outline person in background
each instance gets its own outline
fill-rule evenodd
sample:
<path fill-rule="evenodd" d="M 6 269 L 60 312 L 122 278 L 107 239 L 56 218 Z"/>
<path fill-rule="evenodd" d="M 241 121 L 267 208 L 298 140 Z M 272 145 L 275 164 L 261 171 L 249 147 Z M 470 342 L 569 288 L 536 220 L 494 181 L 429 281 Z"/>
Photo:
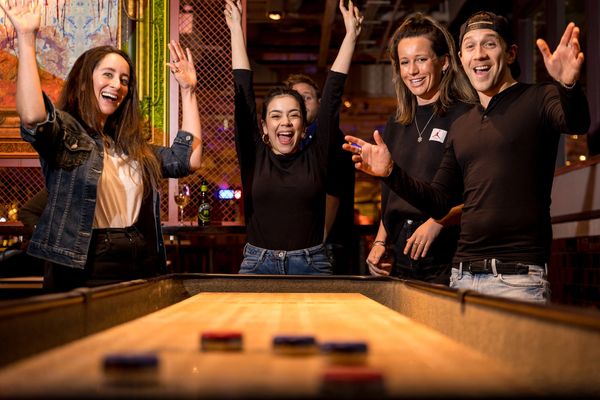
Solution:
<path fill-rule="evenodd" d="M 264 100 L 260 128 L 257 119 L 255 98 L 252 86 L 253 79 L 242 30 L 242 1 L 226 0 L 224 14 L 231 34 L 232 62 L 235 86 L 235 108 L 236 146 L 241 172 L 248 240 L 244 248 L 244 257 L 239 273 L 268 274 L 332 274 L 332 268 L 323 241 L 325 221 L 325 198 L 328 160 L 335 135 L 339 128 L 339 116 L 342 92 L 363 18 L 350 1 L 346 9 L 343 0 L 338 3 L 346 28 L 346 35 L 325 84 L 321 103 L 318 109 L 318 125 L 314 140 L 305 148 L 300 150 L 300 142 L 307 126 L 305 102 L 298 92 L 285 87 L 275 88 L 269 92 Z"/>
<path fill-rule="evenodd" d="M 445 27 L 431 17 L 416 13 L 406 18 L 390 39 L 389 49 L 397 98 L 397 109 L 395 115 L 390 116 L 382 136 L 395 162 L 409 174 L 426 182 L 430 182 L 438 168 L 446 145 L 450 139 L 450 125 L 476 102 L 476 95 L 459 65 L 452 37 Z M 458 206 L 440 221 L 430 218 L 382 184 L 382 218 L 372 247 L 367 259 L 367 264 L 372 275 L 392 275 L 407 279 L 415 279 L 448 285 L 452 260 L 458 240 L 461 196 L 455 196 L 452 202 Z M 382 260 L 386 250 L 386 243 L 390 243 L 395 255 L 392 259 L 395 263 Z"/>
<path fill-rule="evenodd" d="M 457 133 L 453 137 L 431 184 L 410 177 L 392 158 L 379 133 L 374 133 L 375 145 L 347 135 L 346 140 L 361 147 L 344 144 L 344 149 L 351 151 L 357 168 L 374 175 L 384 177 L 384 182 L 400 196 L 430 215 L 439 218 L 447 214 L 453 204 L 452 193 L 462 193 L 464 204 L 461 220 L 461 233 L 449 283 L 452 288 L 477 291 L 489 295 L 540 303 L 549 301 L 550 292 L 547 277 L 547 267 L 552 237 L 550 214 L 551 190 L 560 133 L 585 133 L 591 124 L 587 100 L 578 82 L 584 59 L 579 43 L 579 28 L 570 22 L 553 54 L 544 40 L 538 38 L 537 43 L 548 72 L 555 82 L 543 84 L 525 84 L 516 81 L 516 47 L 507 19 L 490 12 L 478 12 L 469 17 L 460 30 L 460 57 L 462 65 L 481 103 L 456 120 L 451 129 Z"/>
<path fill-rule="evenodd" d="M 160 225 L 158 189 L 160 177 L 183 177 L 201 166 L 201 129 L 195 92 L 196 74 L 190 49 L 183 50 L 176 41 L 169 44 L 172 61 L 168 65 L 180 87 L 183 111 L 182 126 L 170 148 L 149 145 L 142 134 L 141 118 L 134 67 L 128 55 L 121 50 L 108 46 L 96 47 L 82 53 L 68 74 L 57 106 L 42 92 L 36 59 L 36 36 L 41 22 L 40 1 L 25 3 L 9 0 L 0 4 L 15 29 L 18 47 L 17 110 L 21 119 L 21 136 L 38 151 L 48 193 L 48 201 L 33 232 L 28 248 L 28 254 L 51 262 L 44 279 L 44 286 L 50 290 L 65 290 L 80 286 L 92 286 L 130 279 L 154 276 L 164 271 L 166 261 Z"/>
<path fill-rule="evenodd" d="M 344 142 L 344 134 L 339 128 L 330 150 L 327 180 L 326 189 L 327 187 L 324 240 L 332 261 L 334 274 L 355 274 L 352 262 L 356 252 L 352 249 L 358 249 L 358 245 L 352 243 L 357 240 L 353 234 L 354 222 L 354 184 L 355 172 L 350 154 L 342 150 L 341 146 Z M 321 97 L 319 87 L 311 77 L 303 74 L 292 74 L 284 82 L 288 87 L 298 92 L 304 100 L 307 112 L 307 118 L 308 126 L 300 144 L 300 149 L 304 149 L 312 141 L 317 129 L 317 115 Z"/>
<path fill-rule="evenodd" d="M 18 209 L 18 219 L 23 225 L 23 229 L 22 240 L 0 253 L 0 276 L 6 277 L 43 276 L 47 264 L 44 260 L 27 255 L 26 251 L 32 234 L 43 211 L 47 202 L 47 190 L 43 188 L 28 200 L 23 206 Z"/>

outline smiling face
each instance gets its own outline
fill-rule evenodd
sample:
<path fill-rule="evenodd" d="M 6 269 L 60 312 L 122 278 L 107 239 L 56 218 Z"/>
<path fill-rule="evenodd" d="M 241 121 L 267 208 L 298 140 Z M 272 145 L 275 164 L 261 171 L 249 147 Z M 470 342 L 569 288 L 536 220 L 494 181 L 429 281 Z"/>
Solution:
<path fill-rule="evenodd" d="M 442 76 L 442 71 L 448 67 L 448 57 L 436 57 L 431 40 L 423 36 L 403 38 L 398 44 L 398 55 L 400 74 L 402 80 L 411 93 L 417 97 L 417 101 L 420 105 L 432 103 L 439 97 L 439 87 Z"/>
<path fill-rule="evenodd" d="M 303 82 L 293 84 L 292 89 L 293 89 L 300 93 L 304 101 L 306 107 L 307 115 L 307 121 L 310 125 L 316 118 L 318 113 L 319 101 L 316 89 L 312 86 Z"/>
<path fill-rule="evenodd" d="M 268 105 L 265 118 L 262 122 L 263 133 L 267 135 L 273 152 L 276 154 L 290 154 L 296 152 L 305 127 L 300 106 L 295 98 L 290 95 L 280 95 L 272 98 Z"/>
<path fill-rule="evenodd" d="M 123 57 L 115 53 L 109 53 L 98 63 L 94 69 L 92 76 L 94 94 L 97 100 L 100 111 L 105 120 L 117 110 L 123 100 L 127 96 L 129 89 L 129 82 L 130 72 L 129 65 Z"/>
<path fill-rule="evenodd" d="M 461 45 L 460 56 L 461 62 L 471 84 L 478 93 L 483 105 L 487 104 L 492 97 L 512 84 L 514 81 L 511 74 L 509 66 L 516 59 L 516 46 L 512 45 L 507 50 L 505 44 L 501 37 L 494 30 L 488 29 L 474 29 L 465 34 Z"/>

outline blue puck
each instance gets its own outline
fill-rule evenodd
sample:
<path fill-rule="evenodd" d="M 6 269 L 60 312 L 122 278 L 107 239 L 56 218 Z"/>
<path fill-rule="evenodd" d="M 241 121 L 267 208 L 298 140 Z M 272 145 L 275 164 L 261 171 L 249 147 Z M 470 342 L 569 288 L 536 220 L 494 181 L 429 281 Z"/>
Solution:
<path fill-rule="evenodd" d="M 276 346 L 282 345 L 291 346 L 313 346 L 317 344 L 316 340 L 314 336 L 304 335 L 305 336 L 299 335 L 281 335 L 273 337 L 273 345 Z"/>
<path fill-rule="evenodd" d="M 321 345 L 321 351 L 325 353 L 340 353 L 347 354 L 368 353 L 368 347 L 367 343 L 363 342 L 326 342 Z"/>
<path fill-rule="evenodd" d="M 153 353 L 112 353 L 114 354 L 109 354 L 104 357 L 103 365 L 105 370 L 111 370 L 120 369 L 127 370 L 144 369 L 148 368 L 149 369 L 158 367 L 159 363 L 159 359 L 157 355 Z"/>

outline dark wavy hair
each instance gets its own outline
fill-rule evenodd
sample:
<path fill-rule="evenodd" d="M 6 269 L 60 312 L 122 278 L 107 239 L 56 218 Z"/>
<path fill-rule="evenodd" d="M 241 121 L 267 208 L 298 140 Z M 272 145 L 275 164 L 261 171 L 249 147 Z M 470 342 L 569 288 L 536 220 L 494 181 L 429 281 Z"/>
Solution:
<path fill-rule="evenodd" d="M 304 101 L 302 97 L 297 91 L 287 87 L 282 86 L 280 87 L 276 87 L 270 90 L 263 99 L 263 103 L 261 116 L 263 120 L 266 120 L 266 117 L 268 106 L 272 100 L 276 97 L 281 96 L 290 96 L 294 98 L 298 103 L 301 111 L 301 114 L 304 125 L 308 124 L 307 123 L 307 114 L 306 107 Z"/>
<path fill-rule="evenodd" d="M 159 161 L 148 143 L 143 136 L 142 121 L 137 89 L 137 83 L 134 66 L 128 54 L 117 48 L 110 46 L 99 46 L 86 51 L 76 60 L 66 79 L 58 102 L 56 107 L 74 116 L 89 132 L 96 132 L 104 138 L 111 137 L 117 149 L 127 154 L 130 160 L 135 161 L 141 166 L 145 194 L 150 193 L 150 188 L 157 188 L 159 180 L 162 174 Z M 122 57 L 129 66 L 129 81 L 127 94 L 115 112 L 106 118 L 103 126 L 102 122 L 103 118 L 93 87 L 93 73 L 98 64 L 109 54 L 116 54 Z"/>
<path fill-rule="evenodd" d="M 434 112 L 439 115 L 443 115 L 454 102 L 461 101 L 468 103 L 477 103 L 477 97 L 458 61 L 454 41 L 447 29 L 434 19 L 421 13 L 416 13 L 407 17 L 401 25 L 394 33 L 389 43 L 389 53 L 392 66 L 393 77 L 397 98 L 396 121 L 404 125 L 412 123 L 416 112 L 417 102 L 416 98 L 405 85 L 400 75 L 400 63 L 398 53 L 398 44 L 403 38 L 424 37 L 431 41 L 433 50 L 437 57 L 448 56 L 449 66 L 443 75 L 439 85 L 440 95 L 438 99 L 434 104 Z"/>

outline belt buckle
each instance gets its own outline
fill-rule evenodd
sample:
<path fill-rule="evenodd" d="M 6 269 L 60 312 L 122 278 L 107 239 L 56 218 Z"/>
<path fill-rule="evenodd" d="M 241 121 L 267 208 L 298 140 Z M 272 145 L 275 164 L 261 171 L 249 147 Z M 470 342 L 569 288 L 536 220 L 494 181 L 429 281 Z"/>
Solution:
<path fill-rule="evenodd" d="M 471 274 L 477 274 L 488 273 L 489 271 L 488 264 L 492 261 L 488 259 L 483 259 L 481 262 L 480 260 L 481 266 L 477 266 L 478 261 L 469 262 L 469 266 L 468 269 Z"/>
<path fill-rule="evenodd" d="M 474 274 L 475 272 L 473 270 L 473 262 L 468 262 L 468 269 L 469 273 Z"/>

